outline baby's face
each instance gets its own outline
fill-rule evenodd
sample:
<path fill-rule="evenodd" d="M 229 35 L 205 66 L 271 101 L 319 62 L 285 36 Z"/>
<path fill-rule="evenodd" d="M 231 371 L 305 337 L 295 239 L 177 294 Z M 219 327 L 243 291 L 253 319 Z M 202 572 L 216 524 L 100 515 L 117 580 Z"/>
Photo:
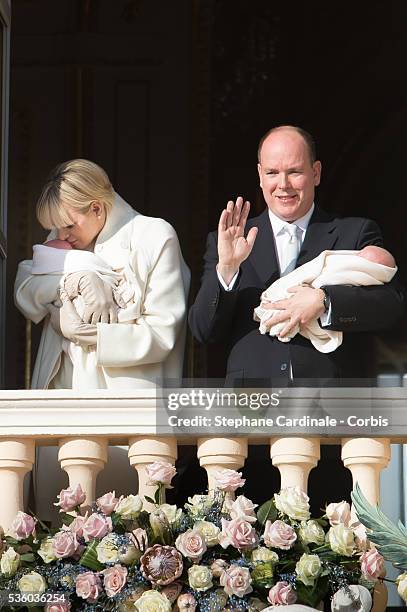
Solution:
<path fill-rule="evenodd" d="M 72 245 L 67 241 L 65 240 L 55 239 L 53 240 L 48 241 L 43 245 L 49 247 L 66 250 L 72 250 Z"/>

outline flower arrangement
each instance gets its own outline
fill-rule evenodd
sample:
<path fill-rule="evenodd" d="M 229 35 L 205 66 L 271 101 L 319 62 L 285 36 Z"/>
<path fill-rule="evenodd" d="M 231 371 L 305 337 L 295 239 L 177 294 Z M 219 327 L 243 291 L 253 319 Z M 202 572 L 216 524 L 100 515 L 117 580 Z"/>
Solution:
<path fill-rule="evenodd" d="M 28 608 L 52 612 L 117 610 L 121 612 L 222 611 L 254 612 L 297 602 L 314 607 L 327 596 L 351 585 L 361 583 L 371 586 L 381 573 L 383 557 L 374 549 L 369 549 L 359 525 L 350 525 L 350 508 L 346 502 L 329 504 L 322 518 L 311 520 L 307 495 L 298 488 L 283 489 L 259 508 L 243 495 L 234 496 L 234 492 L 245 483 L 238 472 L 226 469 L 216 473 L 216 489 L 208 495 L 195 495 L 181 508 L 164 503 L 162 494 L 176 472 L 172 466 L 159 462 L 147 466 L 150 482 L 158 486 L 154 498 L 145 498 L 154 509 L 149 512 L 143 509 L 143 501 L 138 494 L 117 498 L 112 491 L 99 498 L 84 515 L 81 509 L 85 496 L 80 486 L 61 491 L 57 504 L 60 508 L 62 528 L 50 530 L 35 517 L 19 512 L 6 535 L 0 539 L 0 589 L 14 595 L 3 610 L 14 610 L 13 602 L 27 602 Z"/>

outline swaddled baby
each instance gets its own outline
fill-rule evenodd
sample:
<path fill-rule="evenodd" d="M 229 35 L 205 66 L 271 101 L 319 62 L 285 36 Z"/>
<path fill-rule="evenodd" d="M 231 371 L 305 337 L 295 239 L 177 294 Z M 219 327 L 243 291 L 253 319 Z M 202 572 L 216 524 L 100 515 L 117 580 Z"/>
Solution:
<path fill-rule="evenodd" d="M 289 298 L 293 295 L 286 290 L 297 285 L 308 285 L 314 288 L 319 288 L 329 285 L 349 285 L 360 286 L 379 285 L 390 281 L 396 273 L 397 269 L 393 256 L 386 250 L 380 247 L 369 245 L 358 251 L 345 250 L 331 251 L 324 251 L 317 257 L 275 281 L 267 290 L 262 293 L 260 305 L 254 311 L 254 319 L 260 322 L 259 331 L 263 334 L 267 333 L 267 323 L 281 310 L 265 307 L 270 303 Z M 296 326 L 289 336 L 278 337 L 287 322 L 279 323 L 270 327 L 269 334 L 276 337 L 283 342 L 289 342 L 298 332 L 309 340 L 321 352 L 326 353 L 334 351 L 342 342 L 342 332 L 331 331 L 320 327 L 318 321 L 314 320 L 303 326 Z"/>

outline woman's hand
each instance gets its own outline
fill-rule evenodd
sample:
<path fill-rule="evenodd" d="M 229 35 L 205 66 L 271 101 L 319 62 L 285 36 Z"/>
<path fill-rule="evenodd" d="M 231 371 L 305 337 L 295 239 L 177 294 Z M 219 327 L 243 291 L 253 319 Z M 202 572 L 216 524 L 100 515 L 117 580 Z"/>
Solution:
<path fill-rule="evenodd" d="M 74 343 L 81 346 L 93 346 L 97 344 L 97 329 L 96 325 L 84 323 L 77 313 L 75 308 L 71 301 L 61 293 L 62 306 L 59 310 L 60 316 L 60 328 L 63 336 Z"/>
<path fill-rule="evenodd" d="M 83 323 L 90 323 L 94 325 L 98 322 L 107 323 L 117 323 L 117 315 L 118 307 L 115 300 L 112 288 L 98 276 L 95 272 L 89 271 L 70 273 L 65 280 L 64 286 L 68 294 L 71 299 L 80 294 L 84 302 Z"/>

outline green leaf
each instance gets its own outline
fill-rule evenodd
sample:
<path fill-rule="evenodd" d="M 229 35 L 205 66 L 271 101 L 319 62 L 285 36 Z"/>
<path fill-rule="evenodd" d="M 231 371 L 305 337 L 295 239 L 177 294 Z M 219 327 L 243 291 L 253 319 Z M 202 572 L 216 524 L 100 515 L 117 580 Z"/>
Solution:
<path fill-rule="evenodd" d="M 145 497 L 144 495 L 145 500 L 150 503 L 155 505 L 159 502 L 157 502 L 153 499 L 150 497 L 146 495 Z"/>
<path fill-rule="evenodd" d="M 298 603 L 302 603 L 311 607 L 315 608 L 325 597 L 328 593 L 328 577 L 324 576 L 320 576 L 313 587 L 307 586 L 299 581 L 296 582 L 295 588 L 297 593 L 298 599 Z"/>
<path fill-rule="evenodd" d="M 156 504 L 159 505 L 160 503 L 160 486 L 158 486 L 155 492 L 154 499 Z"/>
<path fill-rule="evenodd" d="M 357 482 L 355 488 L 351 495 L 355 510 L 361 523 L 372 531 L 368 535 L 369 540 L 375 543 L 383 556 L 397 567 L 407 570 L 407 528 L 399 521 L 397 526 L 381 511 L 378 505 L 372 506 L 364 496 Z"/>
<path fill-rule="evenodd" d="M 98 540 L 93 540 L 91 544 L 87 546 L 86 550 L 80 559 L 79 564 L 95 571 L 101 571 L 105 567 L 97 560 L 97 553 L 96 548 L 98 544 Z"/>
<path fill-rule="evenodd" d="M 35 555 L 32 553 L 26 553 L 22 555 L 21 555 L 20 559 L 22 560 L 20 561 L 31 563 L 35 561 Z"/>
<path fill-rule="evenodd" d="M 68 526 L 74 521 L 76 517 L 70 514 L 66 513 L 61 513 L 60 515 L 63 523 Z"/>
<path fill-rule="evenodd" d="M 257 512 L 257 519 L 260 524 L 264 526 L 267 520 L 271 520 L 272 521 L 276 520 L 277 516 L 277 510 L 274 501 L 274 497 L 269 500 L 261 505 Z"/>

